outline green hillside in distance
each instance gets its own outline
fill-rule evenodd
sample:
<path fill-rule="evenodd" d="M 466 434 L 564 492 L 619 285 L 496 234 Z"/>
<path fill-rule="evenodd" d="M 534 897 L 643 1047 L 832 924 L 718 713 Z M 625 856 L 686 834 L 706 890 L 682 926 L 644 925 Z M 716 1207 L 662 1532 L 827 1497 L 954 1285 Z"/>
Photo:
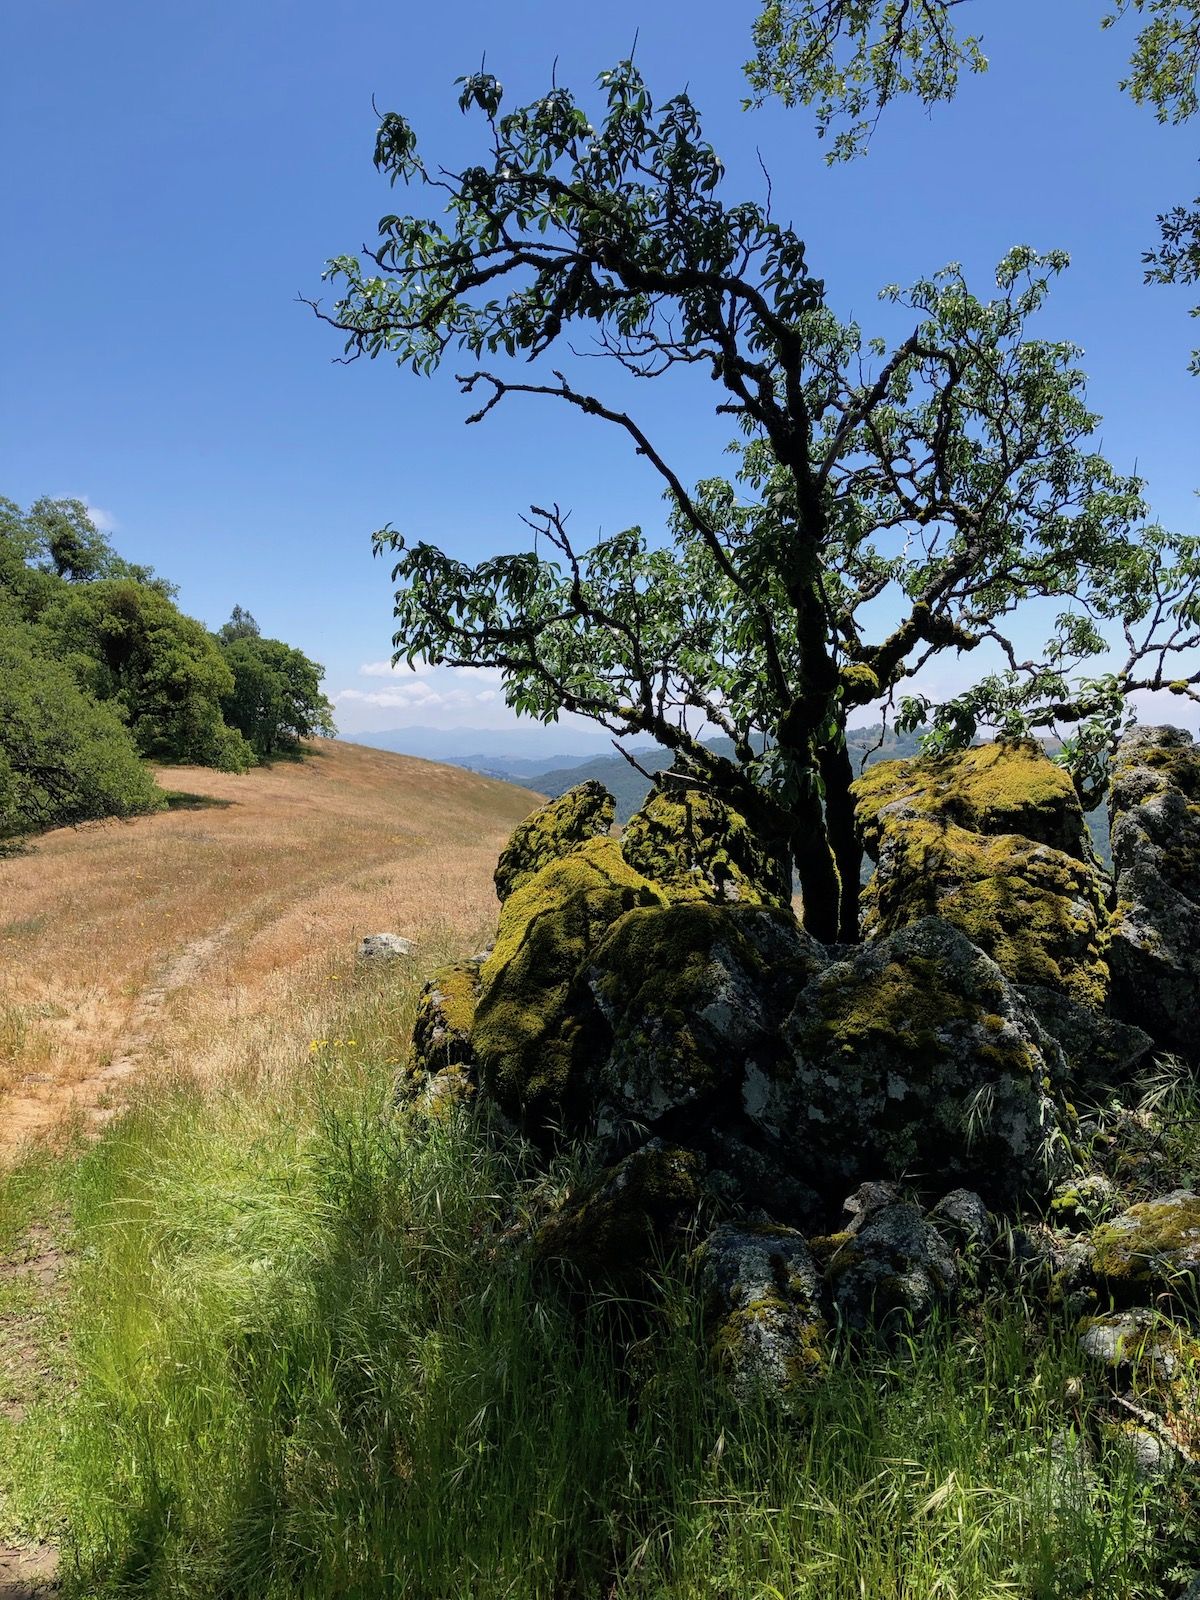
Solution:
<path fill-rule="evenodd" d="M 645 746 L 631 749 L 637 768 L 618 753 L 590 758 L 539 773 L 528 769 L 533 763 L 521 762 L 522 772 L 511 770 L 503 759 L 487 764 L 487 774 L 528 785 L 552 799 L 576 785 L 592 778 L 602 783 L 616 800 L 616 821 L 622 826 L 642 803 L 650 789 L 649 775 L 670 766 L 671 753 L 657 746 Z M 881 760 L 907 759 L 919 753 L 920 730 L 902 735 L 877 723 L 847 731 L 847 742 L 855 769 L 861 771 Z M 1087 817 L 1097 852 L 1108 870 L 1112 868 L 1107 810 L 1102 804 Z M 723 738 L 706 741 L 709 748 L 722 755 L 732 755 L 732 741 Z"/>

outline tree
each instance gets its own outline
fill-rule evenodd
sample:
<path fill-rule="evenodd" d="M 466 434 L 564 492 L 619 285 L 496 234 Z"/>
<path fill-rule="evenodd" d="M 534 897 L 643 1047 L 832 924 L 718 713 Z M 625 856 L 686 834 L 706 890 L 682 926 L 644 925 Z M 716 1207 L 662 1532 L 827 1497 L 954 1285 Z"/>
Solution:
<path fill-rule="evenodd" d="M 285 749 L 294 749 L 302 738 L 333 736 L 332 706 L 319 688 L 325 670 L 298 650 L 281 641 L 261 638 L 252 617 L 242 612 L 241 628 L 224 647 L 225 660 L 233 676 L 233 689 L 221 700 L 225 721 L 244 736 L 259 759 L 267 759 Z M 234 619 L 239 617 L 240 608 L 235 608 Z"/>
<path fill-rule="evenodd" d="M 756 54 L 745 68 L 757 103 L 774 94 L 788 105 L 815 106 L 818 136 L 823 138 L 839 123 L 828 158 L 831 162 L 850 158 L 864 150 L 886 105 L 901 94 L 916 94 L 925 106 L 954 98 L 962 70 L 984 71 L 988 64 L 978 37 L 958 37 L 951 14 L 967 0 L 767 0 L 753 25 Z M 1200 0 L 1109 0 L 1100 25 L 1108 29 L 1131 11 L 1146 20 L 1136 37 L 1127 75 L 1118 85 L 1138 104 L 1151 106 L 1160 122 L 1182 123 L 1200 110 Z M 1158 249 L 1143 254 L 1147 283 L 1200 283 L 1200 198 L 1190 206 L 1180 205 L 1157 217 L 1162 239 Z M 1194 350 L 1190 369 L 1200 375 L 1200 352 Z"/>
<path fill-rule="evenodd" d="M 127 816 L 155 809 L 163 799 L 136 751 L 128 731 L 115 708 L 102 706 L 80 689 L 68 667 L 40 655 L 37 631 L 10 619 L 0 619 L 0 844 L 29 832 L 111 816 Z"/>
<path fill-rule="evenodd" d="M 162 591 L 126 577 L 68 585 L 61 597 L 44 611 L 39 624 L 58 655 L 72 666 L 81 685 L 98 700 L 115 703 L 127 721 L 139 752 L 152 759 L 201 763 L 239 772 L 253 764 L 253 754 L 240 734 L 226 726 L 220 710 L 222 700 L 233 691 L 233 677 L 213 636 L 198 622 L 184 615 Z"/>
<path fill-rule="evenodd" d="M 239 605 L 234 605 L 230 618 L 218 631 L 217 637 L 223 645 L 228 645 L 239 639 L 261 637 L 261 630 L 256 620 L 250 612 Z"/>
<path fill-rule="evenodd" d="M 391 180 L 431 187 L 444 208 L 437 219 L 386 215 L 375 249 L 329 263 L 343 293 L 328 320 L 344 332 L 348 357 L 390 355 L 419 374 L 435 370 L 449 351 L 541 359 L 590 328 L 595 354 L 646 380 L 699 366 L 718 386 L 718 409 L 740 428 L 738 484 L 714 476 L 688 488 L 635 417 L 556 369 L 525 378 L 471 366 L 458 377 L 479 422 L 511 395 L 546 397 L 619 431 L 654 471 L 668 501 L 669 542 L 630 529 L 580 551 L 558 506 L 531 510 L 534 549 L 468 566 L 431 545 L 382 529 L 377 546 L 396 551 L 396 657 L 502 668 L 509 705 L 549 722 L 565 709 L 592 717 L 615 734 L 649 734 L 744 811 L 765 840 L 792 857 L 802 882 L 806 925 L 821 939 L 856 938 L 859 865 L 844 727 L 854 709 L 899 698 L 904 720 L 932 716 L 936 744 L 967 743 L 978 729 L 1066 731 L 1066 757 L 1084 787 L 1094 783 L 1130 690 L 1168 681 L 1196 699 L 1200 674 L 1173 673 L 1169 658 L 1200 643 L 1200 544 L 1142 526 L 1141 486 L 1096 453 L 1076 348 L 1026 333 L 1065 258 L 1016 249 L 999 265 L 997 297 L 977 299 L 955 266 L 885 298 L 911 312 L 911 333 L 890 350 L 835 315 L 795 233 L 754 201 L 722 202 L 720 165 L 685 94 L 656 110 L 642 77 L 628 61 L 600 78 L 606 105 L 595 125 L 566 88 L 504 113 L 500 83 L 484 72 L 464 79 L 460 104 L 486 124 L 484 159 L 459 173 L 429 170 L 403 117 L 388 113 L 377 132 L 376 164 Z M 903 692 L 932 656 L 988 646 L 998 665 L 969 690 L 935 707 Z M 1062 606 L 1046 649 L 1028 657 L 1010 624 L 1031 596 Z M 1105 624 L 1124 631 L 1124 661 L 1089 678 L 1080 669 L 1106 652 Z M 715 756 L 700 736 L 715 728 L 733 740 L 734 758 Z"/>

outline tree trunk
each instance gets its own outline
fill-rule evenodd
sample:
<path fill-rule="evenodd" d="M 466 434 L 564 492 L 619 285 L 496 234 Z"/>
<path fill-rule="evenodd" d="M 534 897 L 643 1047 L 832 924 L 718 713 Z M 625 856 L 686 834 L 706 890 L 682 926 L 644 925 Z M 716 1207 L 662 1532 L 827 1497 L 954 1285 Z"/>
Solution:
<path fill-rule="evenodd" d="M 859 938 L 861 875 L 863 853 L 856 826 L 854 802 L 850 790 L 855 774 L 844 741 L 839 747 L 824 747 L 819 753 L 820 768 L 825 790 L 824 802 L 826 830 L 840 881 L 840 894 L 837 939 L 843 943 L 856 943 Z"/>
<path fill-rule="evenodd" d="M 797 806 L 796 826 L 793 831 L 792 846 L 803 899 L 802 922 L 807 931 L 824 944 L 838 943 L 841 886 L 820 801 L 815 793 Z"/>

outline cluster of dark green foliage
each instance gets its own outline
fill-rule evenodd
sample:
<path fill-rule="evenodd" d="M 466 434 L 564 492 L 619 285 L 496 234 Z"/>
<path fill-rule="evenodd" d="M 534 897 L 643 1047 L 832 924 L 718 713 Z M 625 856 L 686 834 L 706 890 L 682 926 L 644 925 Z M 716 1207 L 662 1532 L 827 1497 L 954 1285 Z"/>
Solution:
<path fill-rule="evenodd" d="M 333 735 L 332 706 L 320 689 L 323 669 L 297 649 L 279 640 L 263 638 L 257 622 L 249 612 L 236 605 L 230 619 L 218 632 L 225 662 L 233 676 L 233 688 L 220 702 L 227 725 L 241 733 L 261 761 L 288 750 L 295 750 L 302 738 Z"/>
<path fill-rule="evenodd" d="M 260 639 L 256 623 L 238 608 L 220 637 L 178 610 L 174 585 L 117 555 L 81 501 L 41 499 L 23 512 L 14 502 L 0 498 L 0 842 L 42 829 L 155 809 L 163 799 L 143 761 L 186 762 L 239 772 L 306 736 L 332 733 L 329 703 L 319 690 L 322 669 L 285 643 Z"/>

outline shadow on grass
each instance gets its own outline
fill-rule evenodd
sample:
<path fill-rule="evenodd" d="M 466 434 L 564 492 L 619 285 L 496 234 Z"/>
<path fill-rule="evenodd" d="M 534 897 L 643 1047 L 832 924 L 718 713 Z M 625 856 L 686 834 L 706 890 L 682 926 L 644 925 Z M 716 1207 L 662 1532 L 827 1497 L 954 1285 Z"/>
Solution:
<path fill-rule="evenodd" d="M 239 803 L 232 799 L 172 790 L 164 790 L 167 811 L 194 811 L 212 809 L 226 809 Z"/>

